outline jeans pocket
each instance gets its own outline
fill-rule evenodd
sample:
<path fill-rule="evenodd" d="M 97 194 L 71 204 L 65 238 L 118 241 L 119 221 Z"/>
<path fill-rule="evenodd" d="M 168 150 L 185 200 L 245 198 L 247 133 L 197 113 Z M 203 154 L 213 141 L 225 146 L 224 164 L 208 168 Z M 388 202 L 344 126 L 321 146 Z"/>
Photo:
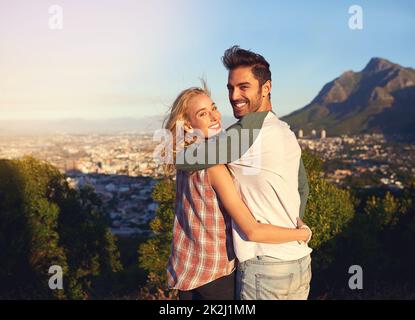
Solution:
<path fill-rule="evenodd" d="M 243 262 L 244 263 L 239 263 L 237 267 L 236 282 L 235 287 L 236 285 L 235 292 L 235 298 L 238 300 L 244 300 L 244 293 L 243 295 L 245 272 L 244 273 L 245 267 L 245 263 Z"/>
<path fill-rule="evenodd" d="M 293 279 L 294 273 L 289 273 L 284 275 L 275 275 L 255 274 L 256 298 L 258 300 L 287 300 L 288 296 Z"/>
<path fill-rule="evenodd" d="M 310 289 L 310 285 L 312 277 L 312 272 L 311 261 L 310 259 L 308 265 L 307 265 L 302 268 L 304 268 L 302 272 L 300 287 L 300 289 L 304 291 L 308 291 Z"/>
<path fill-rule="evenodd" d="M 311 257 L 309 261 L 309 263 L 307 267 L 307 269 L 305 273 L 306 275 L 304 282 L 308 283 L 309 284 L 311 282 L 312 276 Z"/>

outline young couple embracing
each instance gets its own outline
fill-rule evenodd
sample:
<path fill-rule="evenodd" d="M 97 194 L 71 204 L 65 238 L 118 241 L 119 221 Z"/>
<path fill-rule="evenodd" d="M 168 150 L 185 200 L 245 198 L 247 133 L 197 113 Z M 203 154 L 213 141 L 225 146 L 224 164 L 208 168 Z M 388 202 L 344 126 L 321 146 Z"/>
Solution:
<path fill-rule="evenodd" d="M 164 126 L 173 135 L 171 172 L 176 173 L 176 199 L 171 254 L 167 265 L 168 283 L 170 288 L 179 290 L 179 298 L 184 300 L 197 299 L 227 300 L 236 299 L 252 300 L 267 299 L 307 299 L 310 290 L 312 249 L 308 245 L 312 230 L 302 222 L 308 194 L 308 183 L 301 155 L 301 149 L 294 134 L 286 123 L 278 119 L 272 109 L 271 100 L 271 74 L 269 63 L 259 54 L 234 46 L 225 51 L 222 61 L 229 73 L 227 87 L 231 106 L 237 122 L 225 130 L 222 128 L 221 115 L 206 87 L 187 89 L 181 92 L 174 102 Z M 179 125 L 185 134 L 179 137 Z M 194 153 L 199 161 L 192 161 Z"/>

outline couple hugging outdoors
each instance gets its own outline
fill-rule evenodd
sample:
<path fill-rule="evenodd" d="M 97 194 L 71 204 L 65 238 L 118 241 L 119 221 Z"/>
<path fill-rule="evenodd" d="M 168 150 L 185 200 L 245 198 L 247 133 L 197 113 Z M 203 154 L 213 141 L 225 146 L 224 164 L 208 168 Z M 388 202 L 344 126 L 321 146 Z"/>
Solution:
<path fill-rule="evenodd" d="M 167 268 L 168 284 L 171 289 L 178 289 L 180 300 L 213 300 L 308 299 L 311 277 L 311 250 L 308 246 L 312 230 L 302 221 L 308 194 L 308 183 L 301 155 L 301 149 L 294 134 L 286 123 L 278 119 L 271 106 L 271 73 L 269 63 L 259 54 L 234 46 L 225 51 L 222 61 L 228 72 L 228 96 L 236 122 L 224 131 L 221 122 L 221 114 L 213 101 L 205 84 L 200 88 L 190 88 L 181 92 L 172 105 L 164 125 L 174 139 L 163 152 L 170 153 L 170 163 L 166 165 L 167 172 L 176 175 L 176 198 L 172 245 Z"/>

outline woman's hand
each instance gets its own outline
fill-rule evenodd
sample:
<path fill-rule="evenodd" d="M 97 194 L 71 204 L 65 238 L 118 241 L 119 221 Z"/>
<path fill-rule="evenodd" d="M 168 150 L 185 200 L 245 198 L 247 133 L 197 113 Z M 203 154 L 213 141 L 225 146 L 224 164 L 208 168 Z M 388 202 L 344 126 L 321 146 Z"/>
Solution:
<path fill-rule="evenodd" d="M 300 229 L 305 229 L 305 231 L 307 231 L 305 238 L 303 241 L 300 241 L 300 244 L 308 244 L 308 243 L 311 239 L 312 235 L 312 232 L 310 228 L 304 223 L 300 217 L 297 217 L 297 228 Z"/>

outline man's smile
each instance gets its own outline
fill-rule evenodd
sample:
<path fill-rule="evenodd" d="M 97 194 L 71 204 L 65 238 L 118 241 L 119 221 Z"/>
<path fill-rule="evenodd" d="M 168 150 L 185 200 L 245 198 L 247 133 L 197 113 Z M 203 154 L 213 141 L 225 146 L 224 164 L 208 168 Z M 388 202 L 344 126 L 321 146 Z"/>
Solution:
<path fill-rule="evenodd" d="M 247 101 L 234 101 L 236 102 L 232 102 L 232 104 L 233 108 L 237 110 L 240 109 L 241 109 L 247 105 Z"/>

